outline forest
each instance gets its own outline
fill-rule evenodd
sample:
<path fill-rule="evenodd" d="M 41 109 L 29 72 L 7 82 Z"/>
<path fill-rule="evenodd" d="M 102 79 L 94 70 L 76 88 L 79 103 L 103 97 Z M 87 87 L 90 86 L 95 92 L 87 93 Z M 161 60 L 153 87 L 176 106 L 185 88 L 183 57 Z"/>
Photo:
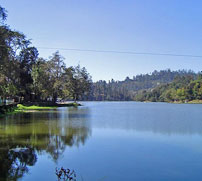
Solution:
<path fill-rule="evenodd" d="M 144 101 L 148 100 L 150 101 L 154 101 L 154 99 L 149 98 L 142 96 L 144 95 L 152 90 L 157 87 L 166 84 L 170 83 L 175 80 L 176 82 L 176 77 L 180 78 L 181 77 L 192 77 L 194 80 L 197 76 L 198 75 L 196 73 L 190 70 L 187 71 L 185 70 L 172 71 L 169 69 L 166 70 L 156 71 L 158 70 L 156 70 L 149 74 L 143 74 L 135 76 L 131 79 L 128 77 L 123 81 L 116 81 L 112 80 L 108 82 L 101 80 L 97 82 L 93 83 L 91 91 L 90 91 L 88 96 L 83 96 L 81 100 L 101 101 Z M 160 100 L 155 100 L 158 101 Z"/>
<path fill-rule="evenodd" d="M 50 101 L 55 103 L 59 98 L 61 99 L 78 100 L 80 96 L 86 94 L 90 90 L 92 82 L 91 77 L 87 71 L 85 67 L 80 67 L 80 65 L 73 67 L 74 66 L 67 67 L 64 62 L 64 58 L 60 55 L 58 51 L 52 54 L 48 60 L 43 58 L 39 57 L 39 53 L 36 47 L 32 46 L 31 42 L 23 33 L 13 30 L 6 24 L 7 12 L 5 9 L 0 6 L 0 100 L 13 99 L 19 102 L 23 102 Z"/>
<path fill-rule="evenodd" d="M 195 76 L 188 75 L 186 76 L 178 76 L 170 83 L 164 84 L 157 87 L 153 89 L 145 90 L 144 90 L 140 92 L 135 96 L 134 100 L 139 101 L 143 101 L 162 102 L 181 102 L 183 103 L 195 101 L 201 102 L 198 100 L 202 100 L 202 74 L 200 73 L 199 73 Z"/>
<path fill-rule="evenodd" d="M 144 101 L 177 102 L 179 101 L 184 102 L 202 99 L 202 78 L 201 73 L 196 73 L 190 70 L 185 70 L 171 71 L 170 69 L 158 71 L 156 70 L 149 74 L 143 74 L 137 75 L 132 78 L 127 77 L 122 81 L 116 81 L 112 79 L 109 81 L 101 80 L 93 83 L 90 75 L 87 71 L 85 67 L 80 67 L 80 65 L 67 67 L 64 62 L 64 57 L 57 51 L 54 53 L 47 59 L 40 57 L 37 48 L 33 46 L 30 40 L 21 32 L 13 30 L 6 24 L 7 12 L 5 9 L 0 6 L 0 100 L 12 99 L 18 102 L 45 102 L 49 101 L 54 103 L 59 100 L 102 101 Z"/>

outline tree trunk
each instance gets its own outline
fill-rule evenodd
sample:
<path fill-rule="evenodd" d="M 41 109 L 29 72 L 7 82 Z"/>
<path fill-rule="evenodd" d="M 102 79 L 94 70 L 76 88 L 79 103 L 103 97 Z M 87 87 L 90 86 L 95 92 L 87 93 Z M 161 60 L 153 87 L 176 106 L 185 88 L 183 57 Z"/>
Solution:
<path fill-rule="evenodd" d="M 57 93 L 54 93 L 52 102 L 55 103 L 56 103 L 57 99 Z"/>
<path fill-rule="evenodd" d="M 77 101 L 77 95 L 75 93 L 74 98 L 74 103 L 78 102 Z"/>

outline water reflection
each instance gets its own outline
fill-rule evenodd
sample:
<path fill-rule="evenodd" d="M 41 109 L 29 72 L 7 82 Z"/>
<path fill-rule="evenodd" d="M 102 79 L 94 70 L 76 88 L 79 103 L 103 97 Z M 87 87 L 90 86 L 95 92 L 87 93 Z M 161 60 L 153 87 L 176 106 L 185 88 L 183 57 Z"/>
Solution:
<path fill-rule="evenodd" d="M 32 166 L 36 163 L 37 159 L 37 157 L 35 151 L 31 148 L 12 148 L 12 146 L 8 144 L 9 145 L 4 145 L 0 144 L 2 146 L 4 146 L 4 148 L 1 148 L 0 151 L 0 180 L 9 180 L 17 180 L 17 179 L 22 177 L 24 174 L 28 172 L 28 167 L 26 166 Z"/>
<path fill-rule="evenodd" d="M 97 180 L 94 178 L 101 178 L 105 175 L 109 175 L 116 180 L 122 179 L 123 173 L 127 173 L 128 178 L 138 178 L 130 180 L 137 180 L 141 177 L 148 181 L 149 176 L 156 178 L 176 178 L 176 170 L 181 174 L 187 173 L 192 179 L 194 174 L 189 173 L 190 167 L 200 170 L 202 166 L 201 156 L 202 150 L 200 146 L 201 136 L 192 134 L 198 134 L 202 135 L 202 105 L 185 105 L 153 103 L 148 104 L 131 102 L 121 103 L 105 102 L 107 103 L 82 103 L 87 106 L 76 108 L 59 108 L 55 110 L 12 115 L 0 119 L 0 180 L 15 180 L 26 174 L 33 165 L 35 168 L 35 175 L 26 175 L 28 180 L 36 180 L 36 175 L 40 177 L 44 175 L 43 171 L 48 169 L 55 170 L 55 162 L 62 166 L 66 164 L 71 165 L 81 173 L 85 173 L 86 178 L 92 178 L 84 180 Z M 93 128 L 94 130 L 92 139 L 86 144 Z M 54 170 L 48 180 L 54 180 Z M 82 147 L 79 151 L 75 151 L 74 147 Z M 36 164 L 38 159 L 42 160 L 41 164 Z M 48 167 L 41 171 L 43 164 Z M 45 164 L 49 161 L 53 164 L 52 166 Z M 165 161 L 165 154 L 168 159 L 169 162 Z M 47 156 L 52 160 L 47 161 Z M 64 159 L 59 159 L 62 155 Z M 154 136 L 153 133 L 159 133 Z M 99 174 L 96 170 L 100 170 Z M 88 162 L 88 167 L 85 166 Z M 117 171 L 122 169 L 122 172 Z"/>
<path fill-rule="evenodd" d="M 77 146 L 84 145 L 86 141 L 91 134 L 91 126 L 88 118 L 89 114 L 89 110 L 85 106 L 80 108 L 60 108 L 57 110 L 36 112 L 20 114 L 10 115 L 0 120 L 0 176 L 2 180 L 8 179 L 9 180 L 15 180 L 23 176 L 23 174 L 28 172 L 28 166 L 32 166 L 36 163 L 37 159 L 37 154 L 49 154 L 51 159 L 56 162 L 63 153 L 67 147 Z"/>
<path fill-rule="evenodd" d="M 144 131 L 161 134 L 167 135 L 178 134 L 182 135 L 189 134 L 198 134 L 202 135 L 202 117 L 201 115 L 202 105 L 180 104 L 151 103 L 121 102 L 108 102 L 106 103 L 93 103 L 96 105 L 92 105 L 92 111 L 93 127 L 99 128 L 116 129 L 136 131 Z"/>

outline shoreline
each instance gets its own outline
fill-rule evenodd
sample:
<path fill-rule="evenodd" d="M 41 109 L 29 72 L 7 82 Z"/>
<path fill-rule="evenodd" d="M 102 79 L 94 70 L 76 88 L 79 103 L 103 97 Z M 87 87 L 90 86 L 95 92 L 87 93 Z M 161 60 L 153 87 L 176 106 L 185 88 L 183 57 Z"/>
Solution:
<path fill-rule="evenodd" d="M 137 102 L 152 103 L 163 103 L 178 104 L 202 104 L 202 100 L 194 100 L 190 101 L 185 101 L 187 102 L 183 101 L 171 101 L 173 102 L 169 101 L 171 102 L 166 101 L 162 102 L 163 101 L 159 102 L 161 101 L 135 101 Z"/>
<path fill-rule="evenodd" d="M 12 109 L 5 110 L 1 111 L 4 113 L 0 113 L 0 117 L 4 117 L 6 115 L 14 114 L 19 113 L 34 112 L 46 110 L 50 110 L 57 109 L 59 107 L 75 107 L 82 106 L 81 104 L 73 102 L 69 103 L 59 104 L 52 104 L 52 105 L 49 103 L 45 104 L 47 103 L 40 104 L 42 103 L 31 103 L 19 104 L 18 103 L 16 107 Z"/>

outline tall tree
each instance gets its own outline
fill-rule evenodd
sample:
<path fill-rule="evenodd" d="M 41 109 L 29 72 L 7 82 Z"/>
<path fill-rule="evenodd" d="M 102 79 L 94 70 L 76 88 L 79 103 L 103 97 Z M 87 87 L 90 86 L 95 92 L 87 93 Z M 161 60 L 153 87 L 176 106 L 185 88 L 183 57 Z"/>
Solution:
<path fill-rule="evenodd" d="M 43 101 L 52 96 L 51 93 L 51 88 L 52 90 L 51 83 L 51 77 L 50 75 L 48 62 L 42 58 L 40 58 L 36 61 L 38 62 L 34 65 L 33 64 L 31 75 L 33 80 L 32 89 L 34 93 L 34 100 L 37 101 Z"/>
<path fill-rule="evenodd" d="M 19 79 L 18 80 L 19 74 L 19 64 L 17 60 L 18 52 L 29 45 L 30 42 L 29 42 L 23 34 L 16 31 L 11 30 L 4 22 L 5 22 L 7 16 L 7 12 L 4 8 L 0 7 L 0 73 L 1 77 L 0 86 L 0 92 L 2 92 L 0 96 L 2 98 L 4 98 L 16 95 L 18 91 Z"/>
<path fill-rule="evenodd" d="M 7 15 L 7 11 L 5 10 L 6 9 L 0 6 L 0 23 L 2 24 L 6 19 Z"/>
<path fill-rule="evenodd" d="M 38 50 L 34 47 L 27 47 L 20 52 L 19 57 L 20 76 L 20 82 L 21 96 L 23 96 L 25 97 L 25 101 L 29 101 L 31 98 L 32 90 L 32 86 L 33 80 L 31 74 L 33 66 L 35 65 L 38 57 Z"/>
<path fill-rule="evenodd" d="M 74 67 L 75 68 L 71 67 L 68 71 L 69 71 L 69 78 L 67 82 L 67 86 L 68 86 L 69 93 L 75 102 L 81 98 L 84 94 L 88 94 L 88 93 L 90 90 L 92 84 L 92 80 L 91 77 L 84 66 L 82 69 L 79 64 L 78 66 Z"/>
<path fill-rule="evenodd" d="M 57 100 L 58 96 L 62 94 L 63 82 L 63 75 L 65 71 L 65 66 L 66 68 L 64 61 L 64 57 L 61 56 L 57 50 L 50 58 L 48 62 L 49 67 L 50 81 L 52 88 L 52 101 L 55 103 Z"/>

